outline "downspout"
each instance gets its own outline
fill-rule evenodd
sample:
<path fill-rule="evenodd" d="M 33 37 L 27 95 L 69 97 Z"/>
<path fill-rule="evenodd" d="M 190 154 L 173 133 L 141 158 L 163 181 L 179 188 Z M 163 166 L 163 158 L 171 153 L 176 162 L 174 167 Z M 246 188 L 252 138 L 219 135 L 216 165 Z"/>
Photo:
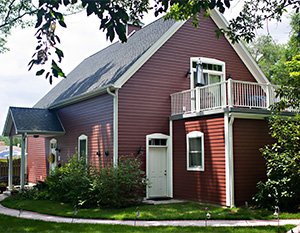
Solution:
<path fill-rule="evenodd" d="M 114 167 L 117 167 L 118 165 L 118 89 L 115 90 L 115 93 L 111 92 L 110 88 L 108 86 L 107 91 L 107 93 L 112 96 L 113 96 L 113 163 Z"/>

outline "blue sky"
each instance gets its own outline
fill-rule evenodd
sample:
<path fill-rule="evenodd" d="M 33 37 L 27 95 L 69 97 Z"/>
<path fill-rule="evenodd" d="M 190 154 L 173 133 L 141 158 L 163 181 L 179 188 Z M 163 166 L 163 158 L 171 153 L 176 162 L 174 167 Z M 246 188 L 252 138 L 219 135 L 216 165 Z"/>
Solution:
<path fill-rule="evenodd" d="M 34 36 L 35 31 L 33 28 L 23 29 L 18 28 L 13 30 L 12 34 L 8 39 L 8 46 L 10 51 L 0 55 L 0 135 L 2 132 L 9 106 L 26 107 L 31 107 L 54 86 L 58 83 L 59 80 L 55 80 L 54 84 L 50 85 L 48 81 L 42 77 L 35 77 L 35 71 L 28 71 L 27 65 L 30 60 L 35 48 L 36 44 Z M 68 29 L 57 29 L 62 42 L 61 45 L 65 55 L 61 66 L 66 74 L 76 67 L 83 59 L 93 54 L 110 44 L 105 38 L 104 33 L 99 31 L 99 23 L 95 17 L 86 17 L 84 13 L 73 16 L 67 16 L 66 21 Z M 269 23 L 269 29 L 272 35 L 277 41 L 282 43 L 287 41 L 290 30 L 289 25 L 289 21 L 286 17 L 281 23 L 273 22 Z M 226 18 L 230 18 L 238 13 L 240 9 L 240 4 L 234 5 L 231 9 L 227 11 Z M 155 20 L 153 14 L 144 17 L 144 23 L 147 24 Z M 268 30 L 260 30 L 257 34 L 266 34 Z"/>

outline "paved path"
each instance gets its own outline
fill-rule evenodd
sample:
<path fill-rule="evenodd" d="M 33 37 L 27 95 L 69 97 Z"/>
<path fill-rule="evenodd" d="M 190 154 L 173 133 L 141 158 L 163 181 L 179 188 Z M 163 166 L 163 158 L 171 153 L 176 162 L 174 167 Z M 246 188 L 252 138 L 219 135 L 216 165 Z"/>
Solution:
<path fill-rule="evenodd" d="M 207 225 L 208 226 L 220 227 L 249 226 L 277 226 L 279 221 L 275 220 L 211 220 L 207 221 L 207 223 L 203 220 L 184 220 L 162 221 L 146 221 L 140 220 L 136 221 L 136 226 L 197 226 L 202 227 Z M 134 220 L 112 220 L 90 219 L 74 218 L 53 216 L 27 211 L 21 211 L 14 209 L 7 208 L 1 205 L 0 206 L 0 214 L 1 214 L 28 219 L 40 220 L 45 221 L 52 222 L 75 223 L 103 224 L 131 225 L 135 224 Z M 294 225 L 298 225 L 298 228 L 293 229 L 294 233 L 300 233 L 300 219 L 288 219 L 284 220 L 280 220 L 278 225 L 285 225 L 289 224 Z M 3 195 L 0 195 L 0 201 L 4 199 Z"/>

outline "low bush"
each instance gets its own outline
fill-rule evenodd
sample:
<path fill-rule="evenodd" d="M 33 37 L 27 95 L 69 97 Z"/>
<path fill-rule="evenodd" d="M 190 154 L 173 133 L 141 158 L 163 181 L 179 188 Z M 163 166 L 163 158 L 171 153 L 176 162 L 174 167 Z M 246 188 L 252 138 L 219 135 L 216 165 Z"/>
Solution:
<path fill-rule="evenodd" d="M 140 169 L 141 163 L 138 158 L 130 157 L 122 157 L 120 160 L 117 168 L 111 167 L 105 167 L 94 173 L 94 177 L 92 186 L 91 191 L 91 195 L 94 199 L 96 201 L 95 205 L 102 207 L 114 207 L 118 208 L 127 206 L 135 204 L 141 201 L 144 195 L 144 191 L 146 186 L 146 182 L 144 172 Z"/>
<path fill-rule="evenodd" d="M 51 199 L 64 202 L 71 203 L 72 205 L 76 205 L 81 202 L 85 200 L 89 191 L 91 183 L 91 177 L 89 168 L 86 164 L 84 160 L 77 160 L 77 156 L 74 156 L 69 162 L 65 164 L 60 167 L 53 170 L 45 180 L 46 187 L 46 191 Z"/>
<path fill-rule="evenodd" d="M 38 195 L 34 196 L 41 199 L 50 199 L 72 204 L 73 206 L 96 207 L 105 207 L 116 208 L 123 207 L 135 204 L 141 201 L 144 196 L 144 191 L 146 186 L 145 173 L 140 169 L 141 165 L 139 158 L 129 157 L 122 157 L 119 161 L 118 167 L 108 166 L 98 169 L 87 166 L 84 160 L 77 161 L 77 156 L 74 156 L 68 163 L 63 165 L 59 168 L 54 169 L 46 179 L 44 184 L 40 184 L 36 190 L 39 190 Z"/>

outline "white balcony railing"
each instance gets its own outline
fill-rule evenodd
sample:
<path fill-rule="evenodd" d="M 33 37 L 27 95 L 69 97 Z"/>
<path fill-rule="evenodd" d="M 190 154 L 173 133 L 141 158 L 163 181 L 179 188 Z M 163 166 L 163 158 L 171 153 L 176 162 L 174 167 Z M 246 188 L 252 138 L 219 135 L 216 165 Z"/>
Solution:
<path fill-rule="evenodd" d="M 240 81 L 228 79 L 227 81 L 205 86 L 183 91 L 177 93 L 171 94 L 171 107 L 172 115 L 185 114 L 228 107 L 250 108 L 269 109 L 270 105 L 278 101 L 275 96 L 275 91 L 277 87 L 274 85 Z"/>

